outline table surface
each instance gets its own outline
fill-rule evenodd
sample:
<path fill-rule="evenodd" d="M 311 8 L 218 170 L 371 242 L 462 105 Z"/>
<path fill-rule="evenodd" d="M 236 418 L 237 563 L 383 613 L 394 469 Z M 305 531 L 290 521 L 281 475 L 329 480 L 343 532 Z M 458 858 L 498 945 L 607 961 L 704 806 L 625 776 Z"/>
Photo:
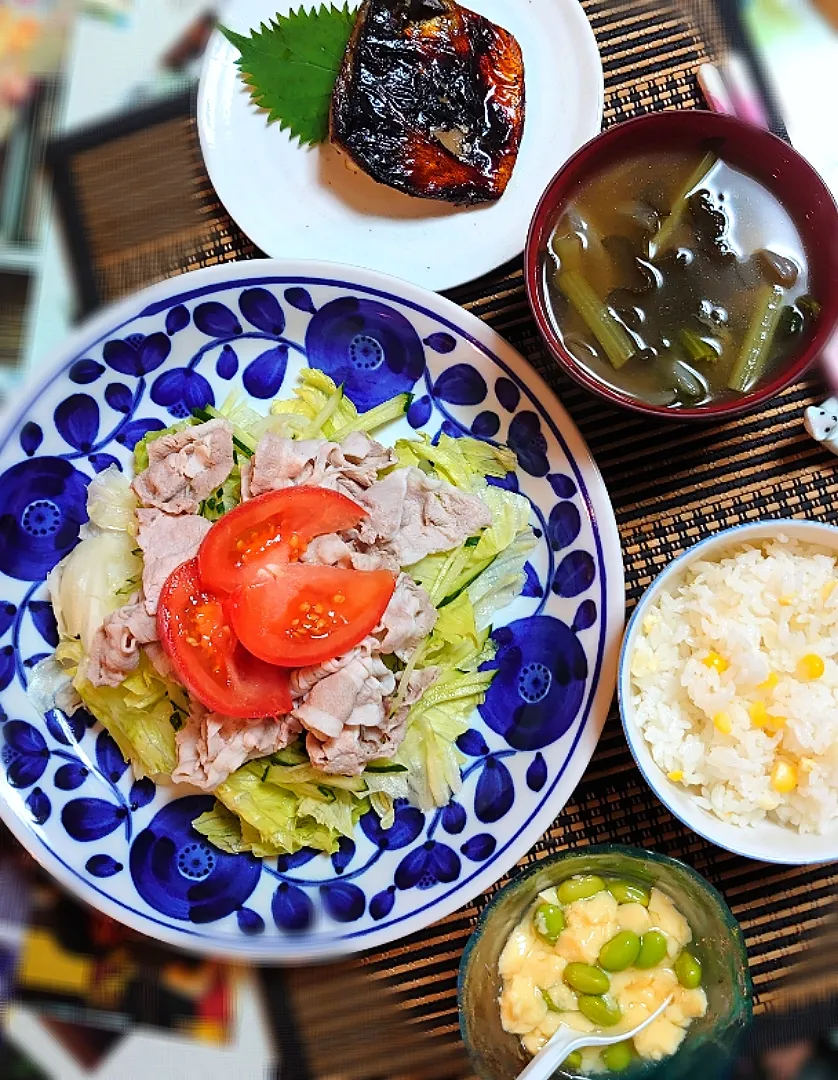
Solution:
<path fill-rule="evenodd" d="M 809 382 L 789 388 L 760 413 L 723 424 L 688 427 L 652 421 L 613 410 L 572 383 L 551 364 L 529 313 L 519 260 L 491 276 L 448 294 L 505 336 L 551 384 L 588 441 L 611 495 L 624 549 L 629 611 L 657 573 L 675 556 L 702 537 L 730 525 L 767 517 L 801 517 L 834 521 L 838 478 L 834 458 L 806 436 L 801 412 L 822 390 Z M 838 975 L 829 963 L 818 963 L 817 936 L 829 921 L 838 872 L 828 867 L 788 868 L 756 864 L 715 848 L 681 826 L 652 795 L 633 764 L 613 709 L 597 751 L 575 795 L 520 865 L 564 849 L 603 842 L 632 843 L 684 859 L 723 891 L 746 936 L 755 988 L 757 1013 L 780 1009 L 802 998 L 823 1000 L 838 989 Z M 457 1034 L 456 973 L 462 950 L 489 893 L 442 922 L 390 948 L 335 965 L 286 973 L 281 989 L 284 1012 L 295 1017 L 301 1058 L 311 1076 L 369 1077 L 370 1050 L 364 1025 L 325 1024 L 331 1002 L 362 994 L 368 1008 L 389 1009 L 394 1019 L 388 1044 L 389 1075 L 397 1075 L 399 1055 L 420 1031 L 429 1061 L 417 1076 L 468 1075 Z M 103 179 L 114 156 L 125 169 L 152 145 L 154 160 L 145 160 L 131 198 L 152 204 L 176 202 L 183 210 L 178 230 L 148 239 L 128 218 L 119 237 L 97 238 L 95 217 L 78 219 L 87 229 L 92 277 L 101 300 L 113 300 L 160 277 L 260 254 L 232 223 L 216 199 L 201 165 L 193 117 L 175 115 L 157 122 L 151 139 L 136 132 L 78 149 L 72 165 L 86 207 L 116 197 Z M 581 0 L 599 41 L 606 74 L 606 125 L 653 109 L 697 107 L 695 69 L 725 44 L 725 32 L 709 0 L 693 0 L 689 10 L 607 0 Z"/>

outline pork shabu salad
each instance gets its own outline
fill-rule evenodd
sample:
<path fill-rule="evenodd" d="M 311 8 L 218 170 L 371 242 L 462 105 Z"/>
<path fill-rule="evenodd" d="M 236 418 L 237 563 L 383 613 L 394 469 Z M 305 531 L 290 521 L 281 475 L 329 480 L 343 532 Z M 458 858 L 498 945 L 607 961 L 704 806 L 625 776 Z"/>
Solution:
<path fill-rule="evenodd" d="M 216 795 L 215 808 L 195 821 L 195 828 L 223 850 L 268 856 L 310 847 L 331 853 L 370 808 L 391 825 L 395 799 L 406 798 L 422 809 L 445 805 L 461 784 L 457 741 L 493 679 L 492 618 L 523 590 L 526 560 L 536 545 L 527 499 L 492 483 L 516 467 L 515 453 L 474 439 L 418 436 L 388 445 L 371 434 L 405 414 L 407 394 L 362 415 L 324 373 L 304 369 L 294 400 L 275 402 L 266 417 L 235 396 L 163 431 L 154 431 L 135 447 L 133 480 L 112 466 L 90 483 L 82 542 L 52 571 L 48 583 L 61 638 L 54 656 L 34 669 L 30 692 L 39 708 L 86 709 L 107 728 L 137 776 L 168 777 Z"/>

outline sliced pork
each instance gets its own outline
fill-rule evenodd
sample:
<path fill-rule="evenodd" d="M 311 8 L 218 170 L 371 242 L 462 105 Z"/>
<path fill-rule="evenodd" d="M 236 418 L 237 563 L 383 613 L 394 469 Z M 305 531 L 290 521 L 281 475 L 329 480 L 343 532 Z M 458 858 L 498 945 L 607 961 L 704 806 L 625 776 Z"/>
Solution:
<path fill-rule="evenodd" d="M 297 705 L 292 714 L 306 729 L 322 739 L 339 736 L 344 726 L 357 726 L 376 727 L 382 723 L 385 710 L 384 701 L 395 692 L 396 679 L 379 657 L 371 655 L 365 650 L 358 649 L 350 660 L 312 686 L 302 703 Z"/>
<path fill-rule="evenodd" d="M 145 608 L 149 615 L 156 614 L 161 591 L 170 574 L 183 563 L 195 558 L 202 541 L 211 527 L 211 523 L 205 519 L 196 515 L 173 517 L 156 509 L 141 509 L 137 510 L 138 533 L 137 542 L 143 554 L 143 591 L 145 598 Z"/>
<path fill-rule="evenodd" d="M 94 637 L 88 660 L 87 679 L 95 686 L 118 686 L 139 664 L 141 646 L 157 640 L 156 620 L 150 615 L 141 601 L 136 600 L 109 615 Z"/>
<path fill-rule="evenodd" d="M 397 581 L 396 588 L 381 621 L 374 633 L 379 642 L 378 651 L 384 654 L 395 654 L 401 659 L 407 661 L 422 641 L 434 628 L 438 615 L 430 600 L 429 594 L 406 574 L 401 574 Z"/>
<path fill-rule="evenodd" d="M 328 774 L 353 776 L 362 773 L 367 763 L 378 758 L 391 758 L 398 750 L 404 740 L 408 715 L 411 708 L 434 681 L 439 673 L 435 667 L 413 672 L 409 679 L 408 688 L 398 709 L 392 710 L 392 700 L 382 702 L 379 721 L 375 726 L 365 723 L 347 723 L 335 737 L 324 738 L 311 731 L 306 738 L 306 747 L 313 767 Z"/>
<path fill-rule="evenodd" d="M 191 705 L 189 722 L 177 733 L 176 742 L 178 762 L 172 777 L 175 782 L 189 783 L 206 791 L 214 790 L 241 766 L 249 761 L 269 755 L 283 749 L 297 737 L 301 729 L 293 717 L 273 718 L 251 721 L 234 719 L 209 712 L 194 700 Z"/>
<path fill-rule="evenodd" d="M 397 572 L 400 568 L 397 558 L 390 552 L 369 549 L 355 540 L 345 538 L 337 534 L 328 534 L 312 539 L 299 561 L 309 564 L 334 566 L 365 571 L 386 569 Z"/>
<path fill-rule="evenodd" d="M 227 480 L 234 466 L 233 427 L 228 420 L 214 419 L 203 424 L 186 428 L 179 432 L 163 436 L 148 445 L 149 467 L 134 479 L 133 488 L 141 503 L 172 515 L 197 514 L 201 504 Z"/>
<path fill-rule="evenodd" d="M 453 549 L 492 523 L 492 513 L 480 498 L 430 477 L 417 468 L 398 469 L 357 496 L 357 500 L 370 514 L 356 529 L 361 544 L 391 552 L 402 566 L 411 566 L 428 555 Z"/>
<path fill-rule="evenodd" d="M 310 485 L 337 490 L 352 497 L 375 482 L 380 471 L 395 463 L 396 459 L 393 452 L 362 433 L 351 433 L 340 445 L 320 439 L 310 440 L 294 440 L 271 434 L 263 436 L 243 476 L 243 498 L 251 498 L 269 491 L 280 490 L 291 486 Z"/>

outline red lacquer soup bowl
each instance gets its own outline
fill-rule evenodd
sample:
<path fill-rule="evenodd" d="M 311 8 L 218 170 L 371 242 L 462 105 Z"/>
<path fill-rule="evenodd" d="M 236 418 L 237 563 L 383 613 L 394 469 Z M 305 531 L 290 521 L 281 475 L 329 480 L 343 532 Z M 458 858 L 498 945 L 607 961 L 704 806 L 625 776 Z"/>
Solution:
<path fill-rule="evenodd" d="M 745 412 L 768 400 L 801 377 L 820 354 L 838 324 L 838 212 L 833 197 L 811 165 L 785 142 L 764 130 L 732 118 L 703 111 L 657 113 L 618 124 L 586 144 L 559 170 L 541 199 L 530 228 L 525 256 L 525 272 L 530 303 L 541 333 L 553 357 L 572 378 L 608 401 L 640 412 L 675 420 L 718 419 Z M 556 225 L 569 204 L 592 179 L 620 161 L 645 153 L 663 150 L 704 152 L 709 145 L 730 165 L 752 176 L 773 194 L 789 213 L 802 239 L 808 257 L 809 291 L 823 305 L 813 329 L 802 335 L 798 347 L 763 380 L 743 394 L 692 407 L 673 407 L 645 401 L 604 382 L 579 362 L 564 345 L 556 328 L 546 282 L 545 253 Z"/>

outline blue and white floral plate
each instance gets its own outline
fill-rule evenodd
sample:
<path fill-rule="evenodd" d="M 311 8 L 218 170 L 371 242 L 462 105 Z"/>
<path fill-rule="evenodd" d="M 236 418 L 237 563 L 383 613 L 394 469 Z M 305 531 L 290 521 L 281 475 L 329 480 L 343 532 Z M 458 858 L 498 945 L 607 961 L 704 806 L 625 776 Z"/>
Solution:
<path fill-rule="evenodd" d="M 111 309 L 84 327 L 7 418 L 0 444 L 0 721 L 2 725 L 1 816 L 17 837 L 46 868 L 83 899 L 141 932 L 192 951 L 274 962 L 328 957 L 384 944 L 443 918 L 492 885 L 535 843 L 567 802 L 595 748 L 612 696 L 624 611 L 622 558 L 610 501 L 584 442 L 553 394 L 519 355 L 483 323 L 442 298 L 372 272 L 321 264 L 258 261 L 202 270 L 159 284 Z M 328 371 L 363 411 L 404 390 L 415 394 L 408 418 L 383 436 L 388 443 L 411 431 L 469 433 L 512 445 L 521 467 L 502 482 L 529 497 L 541 543 L 529 566 L 526 592 L 495 625 L 498 674 L 460 747 L 466 758 L 463 791 L 444 809 L 427 815 L 402 804 L 393 827 L 384 831 L 371 813 L 331 859 L 308 851 L 270 862 L 219 853 L 191 828 L 191 820 L 212 805 L 212 797 L 147 781 L 135 782 L 110 737 L 83 714 L 39 716 L 26 697 L 30 668 L 56 644 L 56 629 L 44 582 L 47 573 L 77 542 L 90 478 L 113 462 L 129 469 L 133 445 L 143 434 L 241 387 L 265 407 L 279 392 L 289 394 L 305 364 Z"/>

